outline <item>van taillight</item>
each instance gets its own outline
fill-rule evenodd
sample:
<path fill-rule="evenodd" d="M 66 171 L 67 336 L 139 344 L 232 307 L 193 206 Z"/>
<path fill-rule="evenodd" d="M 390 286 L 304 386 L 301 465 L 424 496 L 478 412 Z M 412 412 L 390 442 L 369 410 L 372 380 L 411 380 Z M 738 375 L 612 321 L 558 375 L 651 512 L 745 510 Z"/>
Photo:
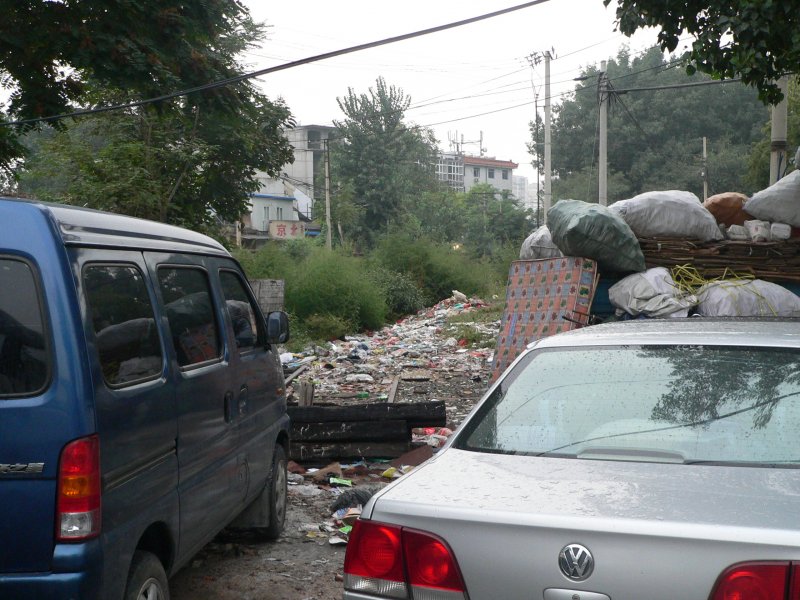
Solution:
<path fill-rule="evenodd" d="M 751 562 L 734 565 L 723 572 L 720 576 L 711 595 L 709 600 L 785 600 L 800 600 L 800 564 L 785 562 Z"/>
<path fill-rule="evenodd" d="M 96 536 L 100 533 L 101 509 L 99 438 L 95 435 L 73 441 L 63 448 L 59 461 L 56 513 L 56 538 L 60 541 L 73 541 L 82 540 Z"/>
<path fill-rule="evenodd" d="M 410 590 L 414 597 L 423 597 L 430 600 L 463 600 L 466 596 L 462 577 L 454 556 L 445 541 L 430 533 L 372 521 L 358 520 L 353 527 L 347 549 L 344 566 L 345 578 L 345 588 L 351 591 L 384 596 L 392 598 L 408 598 Z"/>

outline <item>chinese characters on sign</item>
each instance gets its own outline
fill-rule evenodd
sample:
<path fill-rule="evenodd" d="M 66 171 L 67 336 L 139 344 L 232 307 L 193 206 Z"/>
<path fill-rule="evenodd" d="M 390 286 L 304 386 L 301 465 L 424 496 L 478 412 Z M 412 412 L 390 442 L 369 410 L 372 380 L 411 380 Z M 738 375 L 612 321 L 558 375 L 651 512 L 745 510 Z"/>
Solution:
<path fill-rule="evenodd" d="M 298 221 L 280 221 L 274 220 L 269 222 L 269 234 L 272 239 L 297 239 L 305 237 L 305 223 Z"/>

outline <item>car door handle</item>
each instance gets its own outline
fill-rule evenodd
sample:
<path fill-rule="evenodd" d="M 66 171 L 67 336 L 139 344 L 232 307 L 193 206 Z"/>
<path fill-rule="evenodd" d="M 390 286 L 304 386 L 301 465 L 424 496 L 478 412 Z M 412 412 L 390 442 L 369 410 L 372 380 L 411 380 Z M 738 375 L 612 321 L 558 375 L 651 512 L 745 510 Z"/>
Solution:
<path fill-rule="evenodd" d="M 246 385 L 243 385 L 240 389 L 238 399 L 238 412 L 240 416 L 246 412 L 247 408 L 247 399 L 248 389 Z"/>
<path fill-rule="evenodd" d="M 232 423 L 234 416 L 234 399 L 232 391 L 227 391 L 224 396 L 224 418 L 226 423 Z"/>

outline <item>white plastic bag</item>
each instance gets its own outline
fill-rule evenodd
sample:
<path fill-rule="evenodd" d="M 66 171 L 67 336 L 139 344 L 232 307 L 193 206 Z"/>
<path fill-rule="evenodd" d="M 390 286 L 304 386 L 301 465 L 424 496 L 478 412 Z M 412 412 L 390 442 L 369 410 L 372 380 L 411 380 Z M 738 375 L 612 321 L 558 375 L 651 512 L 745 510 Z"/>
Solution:
<path fill-rule="evenodd" d="M 774 222 L 785 223 L 800 228 L 800 169 L 787 175 L 771 186 L 756 193 L 746 204 L 747 212 L 758 219 Z"/>
<path fill-rule="evenodd" d="M 545 224 L 538 228 L 526 238 L 522 245 L 520 252 L 520 260 L 555 258 L 564 256 L 553 241 L 549 230 Z"/>
<path fill-rule="evenodd" d="M 786 240 L 790 239 L 791 235 L 791 226 L 787 224 L 783 223 L 772 223 L 770 227 L 770 232 L 772 240 Z"/>
<path fill-rule="evenodd" d="M 728 227 L 726 232 L 727 238 L 731 240 L 746 241 L 750 239 L 747 229 L 743 226 L 739 225 L 732 225 Z"/>
<path fill-rule="evenodd" d="M 755 242 L 765 242 L 771 240 L 770 223 L 766 221 L 756 220 L 749 220 L 744 222 L 744 226 L 750 239 Z"/>
<path fill-rule="evenodd" d="M 668 269 L 661 267 L 656 267 L 624 278 L 609 288 L 609 301 L 619 310 L 633 316 L 643 315 L 650 317 L 687 317 L 690 309 L 697 304 L 698 300 L 695 296 L 681 293 L 676 287 Z"/>
<path fill-rule="evenodd" d="M 747 316 L 751 317 L 766 316 L 792 317 L 800 315 L 800 298 L 790 291 L 777 284 L 761 280 L 727 280 L 707 284 L 701 288 L 697 295 L 699 299 L 698 312 L 704 316 Z"/>
<path fill-rule="evenodd" d="M 706 241 L 723 239 L 723 236 L 719 229 L 715 218 L 693 193 L 686 191 L 670 190 L 647 192 L 613 204 L 608 208 L 622 217 L 638 237 L 674 237 Z"/>

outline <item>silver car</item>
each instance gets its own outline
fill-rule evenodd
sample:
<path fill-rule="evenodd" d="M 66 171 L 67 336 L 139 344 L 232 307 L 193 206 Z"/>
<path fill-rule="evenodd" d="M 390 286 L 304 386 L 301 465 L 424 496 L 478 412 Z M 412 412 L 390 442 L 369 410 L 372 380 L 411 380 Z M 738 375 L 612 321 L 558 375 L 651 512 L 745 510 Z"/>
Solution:
<path fill-rule="evenodd" d="M 519 357 L 474 409 L 444 449 L 432 459 L 372 497 L 354 528 L 345 559 L 345 599 L 491 600 L 800 600 L 800 322 L 669 319 L 601 325 L 541 340 Z"/>

